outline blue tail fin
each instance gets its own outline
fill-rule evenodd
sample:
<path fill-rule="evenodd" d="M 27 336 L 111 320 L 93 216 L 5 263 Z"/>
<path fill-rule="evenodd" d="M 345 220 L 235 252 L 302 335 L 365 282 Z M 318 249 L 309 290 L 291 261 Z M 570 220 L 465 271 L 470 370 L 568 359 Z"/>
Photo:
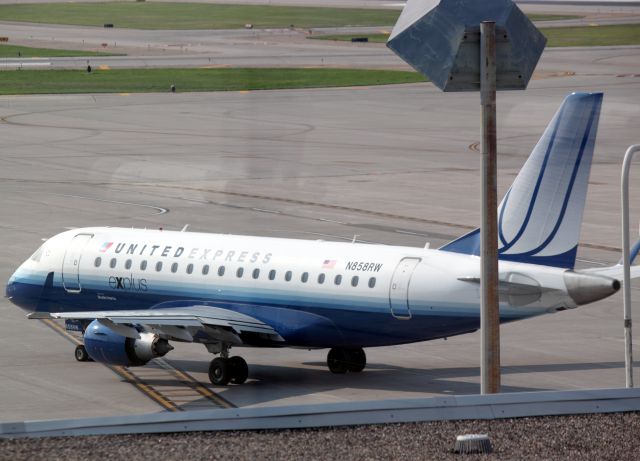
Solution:
<path fill-rule="evenodd" d="M 498 208 L 499 259 L 566 268 L 574 268 L 597 129 L 603 93 L 572 93 L 566 98 L 550 123 Z M 440 248 L 444 251 L 480 255 L 480 241 L 479 228 Z"/>

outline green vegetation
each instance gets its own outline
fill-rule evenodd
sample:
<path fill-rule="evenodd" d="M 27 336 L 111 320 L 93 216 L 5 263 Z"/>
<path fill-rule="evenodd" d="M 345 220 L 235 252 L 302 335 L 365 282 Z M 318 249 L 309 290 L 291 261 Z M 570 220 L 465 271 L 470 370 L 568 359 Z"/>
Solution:
<path fill-rule="evenodd" d="M 241 28 L 248 23 L 257 28 L 281 28 L 293 25 L 300 28 L 352 26 L 390 26 L 396 23 L 400 10 L 377 9 L 302 7 L 185 3 L 106 2 L 104 3 L 79 3 L 19 4 L 0 5 L 0 20 L 11 21 L 97 26 L 102 27 L 106 22 L 120 28 L 157 29 L 220 29 Z M 580 16 L 555 15 L 531 15 L 532 20 L 546 20 L 568 19 Z"/>
<path fill-rule="evenodd" d="M 548 42 L 547 46 L 554 47 L 587 46 L 602 46 L 635 45 L 640 44 L 640 25 L 636 24 L 626 24 L 622 25 L 589 26 L 581 27 L 551 28 L 542 29 L 543 34 L 548 38 Z"/>
<path fill-rule="evenodd" d="M 183 3 L 111 2 L 113 3 L 69 3 L 0 5 L 0 20 L 45 23 L 102 26 L 108 22 L 119 28 L 156 29 L 222 29 L 241 28 L 250 23 L 256 28 L 280 28 L 293 26 L 302 28 L 319 27 L 393 25 L 400 13 L 395 10 L 342 8 L 296 7 L 272 6 Z"/>
<path fill-rule="evenodd" d="M 310 69 L 272 68 L 268 69 L 254 68 L 217 68 L 213 69 L 128 69 L 98 70 L 90 73 L 78 70 L 27 70 L 3 71 L 0 94 L 82 93 L 122 93 L 145 92 L 167 92 L 174 83 L 178 92 L 204 91 L 252 90 L 379 85 L 421 82 L 426 80 L 419 74 L 414 72 L 379 70 L 361 70 L 324 68 Z"/>
<path fill-rule="evenodd" d="M 36 48 L 21 46 L 2 44 L 0 44 L 0 58 L 23 57 L 65 57 L 88 56 L 112 56 L 115 54 L 100 52 L 85 51 L 73 50 L 62 50 L 56 49 Z"/>
<path fill-rule="evenodd" d="M 635 45 L 640 44 L 640 25 L 636 24 L 622 25 L 594 26 L 543 28 L 539 29 L 548 38 L 547 47 L 593 46 Z M 355 37 L 367 37 L 370 42 L 383 43 L 387 41 L 389 34 L 381 34 L 357 35 L 317 35 L 309 38 L 329 40 L 348 41 Z"/>
<path fill-rule="evenodd" d="M 539 22 L 548 21 L 562 20 L 579 19 L 584 16 L 579 15 L 568 15 L 546 14 L 528 14 L 527 16 L 531 21 L 535 21 Z"/>

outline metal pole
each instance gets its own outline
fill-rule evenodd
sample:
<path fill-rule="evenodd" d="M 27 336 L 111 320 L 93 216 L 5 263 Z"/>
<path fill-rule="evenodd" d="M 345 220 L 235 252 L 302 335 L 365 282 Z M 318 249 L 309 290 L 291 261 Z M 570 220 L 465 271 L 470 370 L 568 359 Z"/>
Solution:
<path fill-rule="evenodd" d="M 629 207 L 629 190 L 628 183 L 630 167 L 634 154 L 640 150 L 640 145 L 632 145 L 626 151 L 623 163 L 621 183 L 622 211 L 622 243 L 624 280 L 623 280 L 624 326 L 626 387 L 633 388 L 632 338 L 631 301 L 630 278 Z"/>
<path fill-rule="evenodd" d="M 496 55 L 495 22 L 485 21 L 480 24 L 480 81 L 482 116 L 482 182 L 481 191 L 482 211 L 481 234 L 481 366 L 481 394 L 497 393 L 500 391 L 499 307 L 498 302 L 497 214 L 497 169 L 496 100 Z"/>

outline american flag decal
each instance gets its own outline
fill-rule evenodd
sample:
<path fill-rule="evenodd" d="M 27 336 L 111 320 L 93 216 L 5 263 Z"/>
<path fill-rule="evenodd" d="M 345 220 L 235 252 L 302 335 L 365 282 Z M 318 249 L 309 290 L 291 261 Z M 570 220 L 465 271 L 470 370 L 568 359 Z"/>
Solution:
<path fill-rule="evenodd" d="M 104 242 L 99 251 L 103 253 L 107 251 L 113 244 L 113 242 Z"/>
<path fill-rule="evenodd" d="M 336 264 L 336 260 L 324 260 L 322 267 L 324 269 L 332 269 L 334 268 Z"/>

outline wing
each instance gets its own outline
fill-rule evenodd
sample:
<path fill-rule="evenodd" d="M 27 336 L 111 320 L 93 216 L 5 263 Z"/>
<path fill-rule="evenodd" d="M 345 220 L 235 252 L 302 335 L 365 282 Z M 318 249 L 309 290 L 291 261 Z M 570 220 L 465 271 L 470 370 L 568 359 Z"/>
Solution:
<path fill-rule="evenodd" d="M 248 336 L 271 342 L 283 342 L 284 340 L 272 327 L 253 317 L 223 308 L 205 305 L 194 305 L 183 307 L 135 310 L 93 311 L 77 312 L 35 313 L 28 316 L 32 319 L 52 318 L 56 319 L 97 320 L 120 335 L 138 339 L 140 332 L 153 332 L 167 339 L 188 342 L 214 342 L 219 341 L 237 345 L 247 343 L 241 338 Z"/>

